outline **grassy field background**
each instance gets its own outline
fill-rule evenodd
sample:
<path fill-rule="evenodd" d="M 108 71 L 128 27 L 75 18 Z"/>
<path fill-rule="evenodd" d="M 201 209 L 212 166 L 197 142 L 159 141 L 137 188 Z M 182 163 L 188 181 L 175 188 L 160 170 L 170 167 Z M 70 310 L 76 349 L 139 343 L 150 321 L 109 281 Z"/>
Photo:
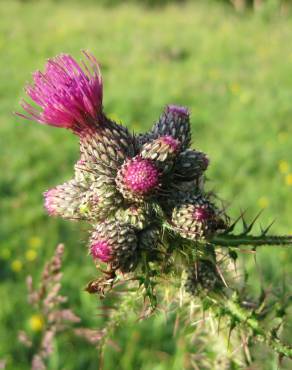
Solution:
<path fill-rule="evenodd" d="M 230 214 L 235 217 L 243 209 L 248 209 L 246 217 L 250 218 L 261 208 L 267 208 L 260 219 L 264 226 L 276 218 L 273 232 L 292 234 L 292 125 L 292 19 L 290 15 L 271 14 L 267 8 L 255 14 L 240 15 L 222 3 L 203 1 L 178 5 L 172 4 L 162 8 L 146 8 L 135 4 L 104 8 L 96 2 L 6 1 L 0 1 L 0 154 L 0 210 L 1 214 L 0 233 L 0 359 L 7 359 L 7 369 L 22 370 L 30 368 L 26 352 L 17 341 L 17 332 L 25 328 L 35 336 L 39 335 L 34 320 L 38 314 L 31 309 L 27 303 L 25 280 L 27 273 L 38 277 L 44 262 L 52 253 L 58 241 L 66 244 L 63 293 L 69 296 L 70 305 L 83 319 L 86 326 L 98 327 L 102 320 L 95 315 L 97 300 L 81 290 L 95 274 L 95 268 L 86 251 L 86 228 L 81 225 L 49 218 L 42 207 L 42 194 L 46 189 L 62 182 L 71 177 L 73 163 L 78 157 L 77 139 L 68 132 L 24 121 L 12 115 L 12 111 L 19 110 L 18 102 L 23 93 L 22 86 L 31 79 L 31 71 L 42 68 L 46 59 L 62 52 L 72 53 L 79 60 L 81 49 L 89 49 L 101 63 L 104 80 L 104 107 L 109 116 L 126 124 L 134 130 L 143 131 L 150 127 L 167 103 L 181 104 L 189 107 L 192 113 L 193 145 L 208 153 L 211 159 L 209 172 L 210 184 L 222 198 L 231 201 Z M 173 339 L 172 334 L 173 323 L 158 315 L 146 322 L 137 323 L 134 317 L 119 328 L 115 338 L 121 348 L 120 353 L 110 348 L 106 353 L 106 369 L 176 370 L 185 368 L 186 338 Z M 291 275 L 292 254 L 283 249 L 268 248 L 259 251 L 255 270 L 253 258 L 246 258 L 246 264 L 256 282 L 261 278 L 264 286 L 280 286 L 284 276 Z M 61 335 L 55 343 L 55 350 L 49 369 L 97 369 L 97 351 L 82 341 L 67 335 Z M 267 369 L 277 369 L 277 360 L 271 357 L 263 367 Z M 259 284 L 251 283 L 251 293 L 259 288 Z"/>

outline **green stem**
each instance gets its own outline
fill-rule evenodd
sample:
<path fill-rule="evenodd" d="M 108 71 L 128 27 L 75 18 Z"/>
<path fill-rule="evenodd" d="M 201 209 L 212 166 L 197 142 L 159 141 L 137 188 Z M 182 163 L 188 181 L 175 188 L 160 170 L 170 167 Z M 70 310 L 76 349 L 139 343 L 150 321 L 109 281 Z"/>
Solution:
<path fill-rule="evenodd" d="M 292 347 L 288 345 L 284 344 L 270 332 L 263 329 L 258 321 L 253 315 L 253 313 L 245 309 L 235 300 L 231 298 L 226 300 L 225 302 L 221 302 L 219 303 L 223 309 L 225 315 L 230 317 L 234 321 L 243 325 L 249 328 L 253 333 L 256 337 L 258 341 L 262 342 L 271 347 L 274 351 L 283 356 L 290 358 L 292 358 Z"/>
<path fill-rule="evenodd" d="M 223 235 L 218 235 L 213 237 L 210 241 L 212 244 L 217 245 L 229 247 L 239 247 L 245 245 L 257 247 L 258 246 L 268 245 L 273 246 L 279 245 L 282 246 L 292 246 L 292 236 L 261 236 L 241 235 L 225 234 L 227 235 L 221 234 Z"/>

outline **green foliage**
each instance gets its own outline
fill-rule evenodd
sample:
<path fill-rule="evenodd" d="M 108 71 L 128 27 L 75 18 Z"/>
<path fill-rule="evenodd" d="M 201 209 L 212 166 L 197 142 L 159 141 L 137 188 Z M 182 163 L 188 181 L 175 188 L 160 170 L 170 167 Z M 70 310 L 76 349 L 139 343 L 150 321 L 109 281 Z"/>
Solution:
<path fill-rule="evenodd" d="M 88 327 L 101 327 L 104 318 L 95 316 L 97 301 L 81 289 L 95 274 L 95 267 L 88 257 L 84 241 L 87 237 L 85 228 L 46 216 L 42 206 L 42 192 L 70 177 L 72 166 L 78 155 L 77 139 L 67 132 L 22 121 L 10 114 L 17 109 L 22 87 L 36 68 L 42 68 L 45 59 L 61 52 L 69 52 L 78 58 L 80 49 L 89 48 L 101 62 L 105 85 L 105 110 L 113 117 L 138 130 L 148 129 L 166 103 L 176 103 L 191 107 L 193 123 L 193 142 L 210 155 L 210 188 L 216 188 L 222 198 L 232 200 L 231 213 L 236 217 L 240 211 L 236 207 L 248 208 L 248 218 L 255 214 L 260 207 L 268 208 L 261 217 L 262 224 L 267 225 L 276 217 L 273 233 L 291 234 L 292 173 L 291 152 L 291 105 L 292 97 L 291 48 L 288 41 L 292 36 L 290 15 L 267 17 L 260 13 L 242 18 L 219 3 L 202 1 L 192 4 L 170 5 L 164 8 L 145 9 L 133 4 L 103 9 L 94 2 L 31 2 L 1 1 L 0 44 L 1 51 L 0 122 L 0 166 L 2 170 L 0 184 L 1 203 L 0 246 L 1 305 L 0 312 L 1 333 L 0 358 L 7 358 L 8 370 L 28 369 L 27 353 L 16 340 L 18 331 L 26 327 L 38 336 L 31 319 L 32 313 L 26 299 L 25 276 L 29 273 L 37 277 L 40 273 L 43 262 L 49 257 L 58 242 L 65 242 L 64 294 L 69 296 L 70 304 Z M 120 352 L 110 347 L 105 352 L 105 369 L 183 369 L 185 353 L 188 349 L 184 335 L 174 339 L 171 332 L 176 318 L 171 315 L 167 324 L 160 316 L 154 316 L 142 323 L 137 323 L 135 315 L 129 314 L 128 320 L 115 332 L 115 341 L 120 345 Z M 263 287 L 271 285 L 280 290 L 285 275 L 291 273 L 291 254 L 285 249 L 278 248 L 257 251 L 257 269 L 251 255 L 244 258 L 249 274 L 249 291 L 252 296 L 261 290 L 254 282 L 259 280 L 259 268 Z M 83 341 L 62 334 L 55 343 L 55 353 L 51 360 L 50 369 L 96 369 L 97 350 Z M 254 347 L 254 357 L 265 362 L 264 369 L 275 369 L 277 364 L 275 357 L 261 348 Z M 289 324 L 282 335 L 289 341 Z M 283 362 L 283 367 L 288 369 L 291 364 Z M 292 291 L 286 286 L 285 296 Z"/>

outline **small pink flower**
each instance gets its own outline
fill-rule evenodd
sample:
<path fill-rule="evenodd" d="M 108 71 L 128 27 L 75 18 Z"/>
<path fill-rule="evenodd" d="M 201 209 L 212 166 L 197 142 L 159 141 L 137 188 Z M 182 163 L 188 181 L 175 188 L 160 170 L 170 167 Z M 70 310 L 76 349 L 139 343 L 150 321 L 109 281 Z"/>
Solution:
<path fill-rule="evenodd" d="M 17 113 L 18 115 L 28 119 L 35 120 L 41 123 L 70 129 L 77 133 L 83 130 L 92 128 L 101 114 L 102 110 L 102 97 L 103 93 L 102 80 L 98 64 L 94 56 L 86 52 L 82 52 L 86 58 L 88 63 L 82 62 L 83 70 L 71 55 L 61 54 L 54 58 L 48 60 L 44 72 L 36 71 L 33 76 L 34 84 L 26 86 L 26 93 L 42 110 L 37 109 L 24 100 L 20 103 L 28 115 Z"/>
<path fill-rule="evenodd" d="M 132 161 L 128 164 L 125 170 L 125 176 L 124 181 L 129 190 L 133 191 L 134 193 L 145 194 L 156 188 L 159 184 L 159 172 L 155 165 L 153 164 L 151 160 L 140 158 L 142 157 L 137 157 Z"/>
<path fill-rule="evenodd" d="M 90 248 L 90 252 L 93 258 L 101 260 L 103 262 L 109 262 L 111 259 L 111 248 L 109 244 L 106 240 L 100 239 L 102 240 L 98 240 L 94 241 L 93 242 Z"/>

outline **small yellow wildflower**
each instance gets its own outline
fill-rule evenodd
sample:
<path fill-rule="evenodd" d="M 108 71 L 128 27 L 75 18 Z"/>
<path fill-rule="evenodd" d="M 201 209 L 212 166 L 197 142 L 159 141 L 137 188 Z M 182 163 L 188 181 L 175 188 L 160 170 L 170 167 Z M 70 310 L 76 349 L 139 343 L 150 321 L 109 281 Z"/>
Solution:
<path fill-rule="evenodd" d="M 42 239 L 40 237 L 36 236 L 32 236 L 28 241 L 28 246 L 31 248 L 36 248 L 36 249 L 41 247 L 42 243 Z"/>
<path fill-rule="evenodd" d="M 14 260 L 13 262 L 12 260 L 11 267 L 12 271 L 16 272 L 20 272 L 22 270 L 23 266 L 22 262 L 19 260 Z"/>
<path fill-rule="evenodd" d="M 263 208 L 267 208 L 268 207 L 270 203 L 268 198 L 264 196 L 263 196 L 258 199 L 258 203 L 259 207 Z"/>
<path fill-rule="evenodd" d="M 285 174 L 289 171 L 289 166 L 288 162 L 284 160 L 280 160 L 278 165 L 279 171 L 280 173 Z"/>
<path fill-rule="evenodd" d="M 27 250 L 27 251 L 25 255 L 26 259 L 31 262 L 35 260 L 37 257 L 37 253 L 34 249 L 31 249 Z"/>
<path fill-rule="evenodd" d="M 42 316 L 38 314 L 35 314 L 31 316 L 28 323 L 31 330 L 37 332 L 42 330 L 44 326 L 44 321 Z"/>
<path fill-rule="evenodd" d="M 285 179 L 286 185 L 291 186 L 292 186 L 292 173 L 290 173 L 286 175 Z"/>

